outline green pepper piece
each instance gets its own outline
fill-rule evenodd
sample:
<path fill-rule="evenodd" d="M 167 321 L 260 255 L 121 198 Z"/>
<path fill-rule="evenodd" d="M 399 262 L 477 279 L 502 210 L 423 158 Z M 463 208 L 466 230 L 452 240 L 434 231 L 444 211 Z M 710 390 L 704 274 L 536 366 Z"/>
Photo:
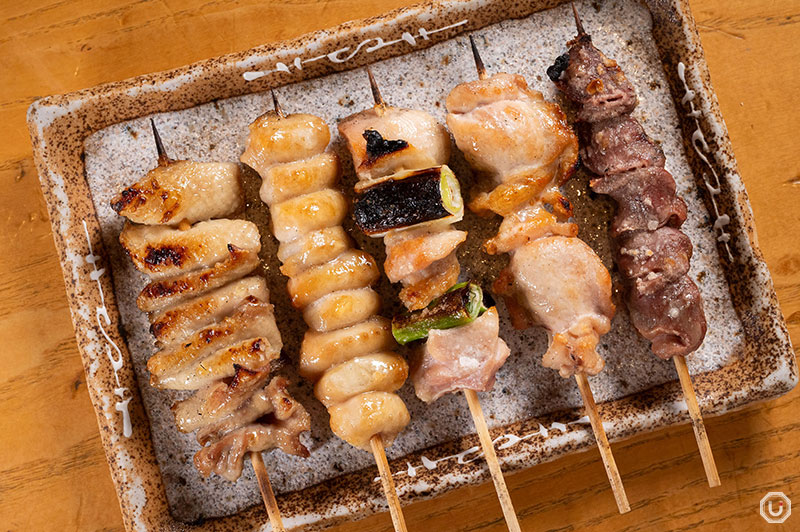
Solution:
<path fill-rule="evenodd" d="M 416 340 L 426 338 L 432 329 L 446 329 L 456 327 L 470 323 L 487 310 L 483 303 L 483 292 L 479 285 L 467 281 L 453 286 L 444 294 L 430 303 L 426 308 L 394 317 L 392 324 L 392 333 L 398 343 L 403 345 Z"/>

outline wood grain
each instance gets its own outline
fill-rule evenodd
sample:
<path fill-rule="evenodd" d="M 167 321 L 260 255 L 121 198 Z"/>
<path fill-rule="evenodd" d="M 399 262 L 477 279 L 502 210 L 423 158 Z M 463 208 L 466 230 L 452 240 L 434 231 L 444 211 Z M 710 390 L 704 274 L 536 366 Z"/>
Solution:
<path fill-rule="evenodd" d="M 5 530 L 123 530 L 119 510 L 99 440 L 68 313 L 60 271 L 35 170 L 25 123 L 25 111 L 34 98 L 173 67 L 382 12 L 412 2 L 399 0 L 263 1 L 253 0 L 86 0 L 32 0 L 0 4 L 0 73 L 0 122 L 4 125 L 0 154 L 0 225 L 0 338 L 4 340 L 0 355 L 0 529 Z M 614 444 L 614 452 L 633 506 L 629 515 L 618 514 L 596 449 L 507 477 L 523 530 L 761 530 L 767 527 L 758 514 L 758 502 L 767 491 L 782 490 L 800 505 L 800 393 L 795 391 L 784 398 L 706 422 L 722 479 L 722 487 L 709 490 L 689 424 Z M 712 76 L 754 210 L 760 239 L 797 351 L 800 332 L 800 156 L 796 130 L 800 115 L 796 94 L 800 87 L 800 5 L 796 0 L 692 0 L 693 13 L 700 28 Z M 403 508 L 411 531 L 504 531 L 504 521 L 491 482 Z M 338 532 L 391 531 L 388 513 L 339 527 Z M 800 510 L 783 525 L 771 525 L 769 530 L 800 529 Z"/>

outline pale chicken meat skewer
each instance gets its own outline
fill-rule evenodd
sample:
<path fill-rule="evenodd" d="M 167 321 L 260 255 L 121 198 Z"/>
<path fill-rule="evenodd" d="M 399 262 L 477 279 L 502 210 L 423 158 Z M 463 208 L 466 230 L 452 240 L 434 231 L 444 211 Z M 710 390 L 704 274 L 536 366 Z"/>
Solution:
<path fill-rule="evenodd" d="M 264 278 L 252 274 L 259 264 L 260 236 L 257 227 L 249 221 L 219 218 L 240 212 L 243 206 L 238 164 L 228 163 L 202 163 L 169 160 L 153 123 L 160 165 L 112 201 L 112 207 L 128 219 L 120 235 L 120 243 L 137 269 L 151 278 L 136 302 L 143 311 L 150 311 L 151 329 L 159 349 L 147 363 L 153 387 L 177 390 L 197 390 L 194 395 L 173 405 L 176 423 L 181 432 L 195 432 L 201 448 L 194 456 L 194 465 L 204 477 L 214 473 L 232 482 L 242 474 L 245 456 L 250 456 L 274 530 L 283 530 L 280 514 L 260 452 L 276 448 L 304 458 L 309 453 L 300 440 L 300 433 L 310 429 L 310 418 L 303 406 L 290 396 L 285 377 L 271 377 L 273 362 L 280 357 L 282 342 Z"/>
<path fill-rule="evenodd" d="M 403 283 L 400 299 L 413 314 L 401 318 L 405 330 L 420 330 L 420 322 L 434 324 L 424 332 L 428 340 L 417 346 L 411 377 L 418 397 L 425 402 L 432 402 L 448 392 L 461 391 L 465 394 L 509 529 L 518 532 L 520 527 L 493 445 L 476 391 L 492 390 L 496 373 L 511 352 L 499 335 L 499 317 L 494 307 L 458 320 L 453 318 L 454 313 L 463 309 L 470 297 L 479 299 L 482 308 L 482 293 L 476 285 L 456 286 L 460 270 L 456 249 L 466 238 L 466 232 L 455 229 L 452 224 L 463 219 L 463 207 L 458 180 L 446 165 L 450 155 L 450 139 L 445 128 L 431 115 L 419 110 L 398 108 L 386 104 L 371 70 L 367 69 L 375 106 L 342 119 L 338 127 L 347 144 L 359 182 L 355 185 L 357 196 L 354 212 L 356 223 L 366 234 L 383 238 L 386 249 L 385 272 L 390 281 Z M 405 344 L 396 319 L 392 326 L 395 337 Z"/>
<path fill-rule="evenodd" d="M 329 129 L 323 120 L 310 114 L 284 114 L 273 91 L 275 109 L 259 117 L 251 124 L 246 149 L 240 160 L 254 169 L 262 178 L 260 197 L 269 206 L 274 237 L 280 242 L 278 255 L 283 264 L 281 271 L 290 278 L 287 285 L 293 306 L 301 310 L 309 329 L 300 348 L 300 374 L 315 383 L 315 396 L 328 408 L 332 433 L 355 447 L 373 452 L 379 471 L 395 529 L 403 532 L 406 528 L 384 449 L 410 421 L 407 408 L 396 392 L 406 380 L 409 371 L 405 359 L 396 353 L 389 321 L 377 315 L 382 301 L 372 287 L 379 277 L 378 266 L 369 254 L 355 248 L 341 226 L 350 206 L 337 187 L 341 172 L 337 157 L 327 150 L 330 139 Z"/>
<path fill-rule="evenodd" d="M 480 79 L 460 84 L 451 91 L 446 100 L 448 126 L 468 162 L 483 178 L 484 184 L 469 205 L 479 213 L 493 212 L 504 217 L 498 233 L 484 248 L 491 253 L 504 252 L 510 254 L 510 263 L 494 284 L 495 292 L 503 295 L 515 326 L 521 328 L 537 324 L 548 330 L 550 344 L 543 358 L 544 365 L 558 371 L 564 377 L 575 376 L 598 443 L 609 480 L 620 512 L 626 513 L 630 507 L 586 377 L 601 372 L 605 363 L 595 350 L 600 336 L 608 332 L 615 309 L 611 299 L 611 278 L 601 260 L 590 247 L 576 237 L 579 228 L 568 220 L 573 212 L 569 200 L 561 194 L 560 188 L 573 173 L 578 160 L 578 142 L 559 106 L 545 100 L 539 91 L 531 90 L 522 76 L 507 73 L 487 74 L 474 41 L 469 37 Z"/>
<path fill-rule="evenodd" d="M 683 390 L 709 485 L 713 488 L 721 483 L 685 358 L 700 346 L 705 336 L 707 326 L 700 291 L 688 274 L 693 250 L 691 240 L 679 229 L 687 216 L 687 205 L 677 194 L 675 180 L 664 167 L 666 161 L 663 151 L 647 134 L 632 114 L 638 102 L 636 91 L 616 61 L 605 56 L 592 42 L 591 37 L 584 30 L 573 4 L 578 35 L 568 43 L 569 48 L 547 71 L 548 76 L 575 106 L 583 145 L 582 159 L 587 169 L 597 176 L 590 182 L 593 191 L 611 196 L 617 204 L 617 212 L 609 230 L 614 242 L 616 261 L 623 279 L 631 322 L 642 336 L 650 340 L 653 353 L 663 359 L 672 358 Z"/>

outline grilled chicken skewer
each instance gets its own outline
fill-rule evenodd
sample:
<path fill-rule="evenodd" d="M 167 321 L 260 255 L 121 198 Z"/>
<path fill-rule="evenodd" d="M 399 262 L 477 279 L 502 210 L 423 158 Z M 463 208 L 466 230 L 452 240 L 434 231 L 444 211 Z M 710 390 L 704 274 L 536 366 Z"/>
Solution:
<path fill-rule="evenodd" d="M 389 321 L 379 316 L 380 298 L 371 286 L 379 277 L 378 266 L 369 254 L 355 248 L 340 224 L 349 210 L 344 195 L 336 189 L 341 173 L 338 157 L 327 150 L 330 139 L 329 128 L 321 118 L 307 114 L 284 114 L 273 91 L 275 109 L 259 117 L 251 124 L 247 147 L 240 160 L 258 172 L 262 179 L 261 199 L 269 205 L 274 235 L 280 243 L 278 255 L 283 264 L 281 271 L 289 277 L 288 286 L 293 306 L 301 310 L 309 329 L 300 348 L 300 374 L 315 383 L 315 396 L 328 408 L 332 432 L 357 448 L 372 451 L 379 469 L 395 529 L 405 531 L 405 523 L 385 456 L 384 443 L 390 443 L 411 419 L 405 405 L 395 392 L 402 386 L 408 375 L 407 362 L 396 352 Z"/>
<path fill-rule="evenodd" d="M 709 485 L 720 486 L 720 480 L 684 357 L 700 347 L 706 332 L 706 323 L 700 291 L 688 275 L 692 246 L 690 239 L 679 230 L 687 214 L 686 204 L 677 196 L 674 178 L 664 169 L 665 158 L 662 151 L 647 135 L 636 119 L 630 116 L 638 101 L 634 88 L 614 60 L 608 58 L 592 44 L 591 38 L 584 30 L 573 3 L 573 11 L 578 31 L 576 38 L 568 43 L 569 49 L 547 71 L 549 77 L 576 107 L 580 135 L 583 143 L 582 159 L 588 170 L 599 176 L 591 181 L 593 191 L 611 196 L 617 203 L 617 215 L 611 226 L 611 234 L 615 244 L 615 259 L 623 277 L 631 320 L 641 335 L 651 341 L 654 354 L 664 359 L 673 358 L 686 399 Z"/>
<path fill-rule="evenodd" d="M 487 186 L 475 196 L 469 207 L 478 212 L 501 214 L 504 218 L 497 235 L 485 244 L 485 250 L 491 254 L 506 252 L 511 255 L 509 267 L 501 273 L 494 285 L 494 291 L 504 296 L 515 327 L 522 328 L 535 324 L 544 325 L 550 336 L 550 345 L 543 358 L 543 365 L 559 371 L 563 377 L 575 376 L 587 410 L 620 513 L 631 510 L 586 377 L 600 372 L 605 364 L 595 350 L 600 336 L 608 332 L 614 312 L 610 275 L 592 249 L 576 237 L 579 228 L 568 221 L 572 211 L 571 202 L 558 190 L 572 174 L 577 163 L 578 142 L 557 104 L 545 101 L 540 93 L 530 89 L 522 76 L 503 73 L 488 76 L 478 53 L 474 40 L 470 37 L 479 80 L 460 84 L 451 91 L 446 100 L 448 126 L 470 165 L 486 178 Z"/>
<path fill-rule="evenodd" d="M 243 207 L 238 165 L 233 163 L 200 163 L 189 161 L 172 161 L 165 153 L 160 137 L 151 120 L 159 156 L 159 165 L 112 200 L 112 209 L 129 219 L 120 235 L 120 243 L 137 268 L 151 278 L 137 302 L 141 310 L 150 312 L 151 330 L 160 349 L 147 361 L 153 387 L 178 390 L 198 390 L 194 395 L 172 406 L 179 430 L 196 433 L 202 448 L 194 457 L 195 466 L 205 477 L 214 472 L 233 482 L 241 475 L 245 455 L 249 452 L 273 529 L 283 530 L 280 514 L 260 452 L 276 447 L 293 455 L 308 456 L 308 451 L 299 440 L 299 433 L 310 429 L 310 418 L 305 409 L 288 394 L 286 378 L 270 377 L 271 365 L 280 355 L 282 344 L 264 278 L 252 274 L 259 263 L 260 235 L 255 225 L 245 220 L 211 219 L 233 214 Z"/>
<path fill-rule="evenodd" d="M 400 343 L 427 337 L 428 341 L 418 346 L 411 374 L 417 396 L 425 402 L 431 402 L 448 392 L 460 390 L 465 394 L 509 529 L 518 532 L 520 527 L 493 445 L 476 391 L 489 391 L 493 386 L 496 373 L 511 352 L 499 335 L 499 319 L 495 307 L 486 310 L 477 318 L 478 309 L 461 319 L 454 319 L 454 312 L 463 311 L 475 299 L 482 308 L 482 292 L 477 285 L 455 286 L 460 269 L 455 250 L 466 238 L 466 233 L 451 227 L 464 216 L 458 180 L 446 165 L 450 154 L 450 139 L 445 128 L 428 113 L 389 106 L 383 99 L 371 70 L 367 69 L 374 100 L 373 107 L 345 118 L 339 125 L 339 131 L 347 142 L 359 181 L 356 185 L 355 217 L 357 225 L 369 236 L 383 236 L 387 251 L 385 270 L 390 280 L 404 285 L 399 297 L 409 310 L 419 311 L 393 321 L 393 332 Z"/>

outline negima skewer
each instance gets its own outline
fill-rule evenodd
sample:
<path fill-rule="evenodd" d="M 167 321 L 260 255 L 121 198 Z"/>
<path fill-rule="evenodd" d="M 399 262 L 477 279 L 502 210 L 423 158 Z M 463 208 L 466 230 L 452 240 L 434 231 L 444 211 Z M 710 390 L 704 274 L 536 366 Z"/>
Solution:
<path fill-rule="evenodd" d="M 396 340 L 403 345 L 415 341 L 411 376 L 419 399 L 430 402 L 446 393 L 461 390 L 465 395 L 508 527 L 512 531 L 519 531 L 520 527 L 490 436 L 476 391 L 490 391 L 494 382 L 494 375 L 509 354 L 508 348 L 498 335 L 499 327 L 496 309 L 483 306 L 483 291 L 473 283 L 457 283 L 460 267 L 454 251 L 467 235 L 451 226 L 462 219 L 464 206 L 457 177 L 447 166 L 450 151 L 447 131 L 429 114 L 418 110 L 393 107 L 385 102 L 371 69 L 366 67 L 375 106 L 341 120 L 339 127 L 351 153 L 358 178 L 354 215 L 357 225 L 366 235 L 384 238 L 387 252 L 385 270 L 389 281 L 402 283 L 400 298 L 411 313 L 394 317 L 392 328 Z"/>

